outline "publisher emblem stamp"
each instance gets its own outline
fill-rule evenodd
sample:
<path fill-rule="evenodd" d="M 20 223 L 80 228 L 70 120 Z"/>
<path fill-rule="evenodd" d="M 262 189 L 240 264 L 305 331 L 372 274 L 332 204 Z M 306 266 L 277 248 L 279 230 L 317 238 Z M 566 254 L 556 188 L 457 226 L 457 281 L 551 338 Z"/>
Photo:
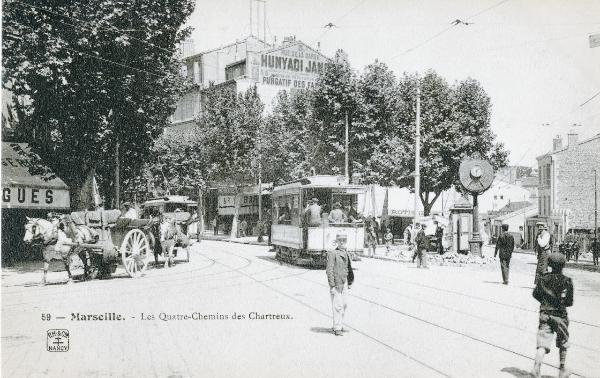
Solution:
<path fill-rule="evenodd" d="M 69 331 L 65 329 L 51 329 L 47 331 L 47 351 L 52 352 L 67 352 L 69 349 Z"/>

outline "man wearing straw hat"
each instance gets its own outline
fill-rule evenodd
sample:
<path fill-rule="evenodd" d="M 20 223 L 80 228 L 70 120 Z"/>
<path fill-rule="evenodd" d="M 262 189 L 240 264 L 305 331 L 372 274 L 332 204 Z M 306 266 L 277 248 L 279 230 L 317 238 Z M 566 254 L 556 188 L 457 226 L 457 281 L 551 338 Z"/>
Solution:
<path fill-rule="evenodd" d="M 537 222 L 538 230 L 538 234 L 535 241 L 535 249 L 537 257 L 537 264 L 534 285 L 538 282 L 539 278 L 542 274 L 546 273 L 548 269 L 548 256 L 551 251 L 552 242 L 551 237 L 548 231 L 548 226 L 542 222 Z"/>
<path fill-rule="evenodd" d="M 337 248 L 327 252 L 327 259 L 326 272 L 330 289 L 333 317 L 333 331 L 336 336 L 343 336 L 343 325 L 344 317 L 347 306 L 347 291 L 354 281 L 354 277 L 351 265 L 351 258 L 346 249 L 347 236 L 339 233 L 336 237 Z"/>

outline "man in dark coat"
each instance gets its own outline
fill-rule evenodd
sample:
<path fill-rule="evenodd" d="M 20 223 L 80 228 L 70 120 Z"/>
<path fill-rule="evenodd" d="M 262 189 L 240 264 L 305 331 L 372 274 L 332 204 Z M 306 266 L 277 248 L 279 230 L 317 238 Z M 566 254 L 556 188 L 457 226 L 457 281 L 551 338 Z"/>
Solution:
<path fill-rule="evenodd" d="M 426 224 L 422 224 L 420 229 L 415 237 L 416 251 L 418 262 L 417 268 L 428 268 L 427 263 L 427 252 L 429 248 L 429 240 L 427 235 L 425 234 Z"/>
<path fill-rule="evenodd" d="M 494 257 L 496 257 L 499 251 L 500 257 L 500 261 L 503 283 L 503 284 L 508 285 L 509 279 L 509 267 L 510 261 L 514 247 L 514 238 L 508 231 L 509 226 L 506 224 L 502 224 L 502 234 L 498 238 L 496 244 Z"/>
<path fill-rule="evenodd" d="M 435 221 L 436 231 L 435 229 L 436 244 L 437 250 L 440 255 L 444 254 L 444 249 L 442 244 L 443 236 L 443 228 L 440 226 L 438 221 Z"/>

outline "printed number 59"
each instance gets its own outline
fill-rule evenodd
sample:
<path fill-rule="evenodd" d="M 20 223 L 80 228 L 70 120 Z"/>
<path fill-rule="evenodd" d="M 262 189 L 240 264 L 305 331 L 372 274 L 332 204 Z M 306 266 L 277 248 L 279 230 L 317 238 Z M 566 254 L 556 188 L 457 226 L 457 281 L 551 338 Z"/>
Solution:
<path fill-rule="evenodd" d="M 42 321 L 50 321 L 51 319 L 51 315 L 49 314 L 42 314 Z"/>

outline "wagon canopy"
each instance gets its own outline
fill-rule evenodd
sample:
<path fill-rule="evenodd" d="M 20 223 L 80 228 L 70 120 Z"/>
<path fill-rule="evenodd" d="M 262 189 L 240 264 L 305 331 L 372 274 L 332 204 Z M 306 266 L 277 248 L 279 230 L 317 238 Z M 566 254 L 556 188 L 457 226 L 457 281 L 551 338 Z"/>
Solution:
<path fill-rule="evenodd" d="M 16 143 L 2 142 L 2 208 L 43 209 L 69 209 L 70 205 L 70 201 L 69 188 L 61 179 L 56 177 L 51 179 L 41 175 L 32 174 L 29 168 L 35 164 L 30 155 L 30 149 L 27 143 Z"/>

